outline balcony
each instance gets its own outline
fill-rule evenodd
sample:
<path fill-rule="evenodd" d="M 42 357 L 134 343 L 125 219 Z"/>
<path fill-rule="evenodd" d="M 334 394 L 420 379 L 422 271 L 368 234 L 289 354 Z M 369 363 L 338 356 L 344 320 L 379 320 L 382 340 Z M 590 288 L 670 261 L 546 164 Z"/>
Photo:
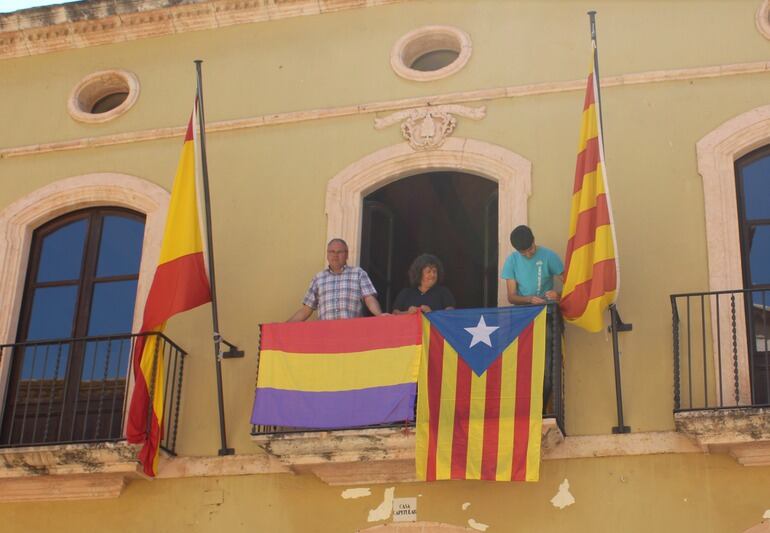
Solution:
<path fill-rule="evenodd" d="M 674 413 L 676 428 L 699 444 L 706 451 L 729 453 L 742 465 L 770 465 L 770 306 L 770 290 L 754 289 L 682 294 L 672 295 L 674 370 Z"/>
<path fill-rule="evenodd" d="M 329 485 L 348 485 L 362 483 L 391 483 L 415 481 L 415 424 L 413 420 L 399 423 L 379 426 L 353 427 L 320 430 L 269 426 L 252 426 L 252 439 L 255 444 L 296 473 L 312 473 Z M 550 383 L 552 391 L 550 400 L 543 410 L 542 437 L 542 452 L 544 456 L 565 440 L 563 358 L 560 342 L 552 342 L 553 357 Z M 558 307 L 554 306 L 554 319 L 551 324 L 552 330 L 549 340 L 560 339 L 562 326 Z"/>
<path fill-rule="evenodd" d="M 124 435 L 124 425 L 134 381 L 129 365 L 137 338 L 153 336 L 157 340 L 153 364 L 162 364 L 166 378 L 163 385 L 164 409 L 161 449 L 172 456 L 175 451 L 186 352 L 162 333 L 134 334 L 37 341 L 0 345 L 0 368 L 8 369 L 0 386 L 5 391 L 0 429 L 0 502 L 51 497 L 51 483 L 56 483 L 59 498 L 84 498 L 83 494 L 99 497 L 118 496 L 128 478 L 138 476 L 135 446 L 127 445 Z M 152 398 L 161 391 L 151 383 Z"/>

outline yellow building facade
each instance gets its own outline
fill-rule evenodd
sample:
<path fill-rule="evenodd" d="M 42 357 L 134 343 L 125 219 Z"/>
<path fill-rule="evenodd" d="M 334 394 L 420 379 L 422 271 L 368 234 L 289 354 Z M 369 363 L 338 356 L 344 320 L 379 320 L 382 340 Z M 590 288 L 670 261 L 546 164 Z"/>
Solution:
<path fill-rule="evenodd" d="M 87 0 L 0 15 L 0 331 L 1 354 L 0 517 L 4 531 L 400 531 L 708 531 L 717 533 L 770 530 L 770 421 L 767 409 L 770 279 L 770 173 L 762 166 L 770 140 L 770 5 L 766 0 L 668 1 L 186 0 Z M 538 243 L 564 254 L 585 81 L 592 56 L 587 11 L 596 9 L 607 172 L 615 221 L 621 280 L 617 309 L 634 330 L 620 334 L 623 414 L 630 433 L 612 433 L 618 424 L 611 338 L 566 326 L 562 419 L 547 422 L 539 483 L 415 482 L 413 429 L 404 427 L 289 434 L 257 430 L 249 423 L 257 373 L 258 324 L 283 321 L 299 307 L 311 276 L 323 268 L 327 240 L 340 236 L 350 243 L 350 262 L 384 274 L 376 281 L 384 299 L 402 284 L 406 264 L 427 245 L 441 252 L 461 308 L 506 304 L 500 268 L 512 249 L 507 236 L 518 223 L 532 226 Z M 114 283 L 100 302 L 109 310 L 130 299 L 121 319 L 136 333 L 158 257 L 169 193 L 195 91 L 195 59 L 202 59 L 220 330 L 246 357 L 222 360 L 227 443 L 236 453 L 221 456 L 210 308 L 206 305 L 172 319 L 165 334 L 187 354 L 170 406 L 175 454 L 163 454 L 157 480 L 141 477 L 133 448 L 112 433 L 49 436 L 50 423 L 30 438 L 13 423 L 21 409 L 38 409 L 30 428 L 53 413 L 57 382 L 78 349 L 72 338 L 114 333 L 111 321 L 97 327 L 97 288 Z M 72 299 L 72 308 L 33 296 L 86 285 L 76 261 L 80 283 L 43 275 L 46 268 L 66 270 L 76 254 L 69 243 L 55 247 L 55 232 L 88 220 L 87 239 L 107 243 L 108 220 L 127 230 L 113 244 L 94 245 L 91 304 Z M 78 371 L 125 376 L 128 362 L 105 348 L 84 349 Z M 38 350 L 39 370 L 15 362 L 56 329 L 63 312 L 79 316 L 58 347 Z M 114 249 L 117 265 L 132 234 L 134 269 L 101 272 L 102 255 Z M 405 523 L 394 512 L 394 501 L 415 511 Z M 109 425 L 120 431 L 125 411 L 117 407 Z M 376 224 L 384 211 L 395 229 Z M 120 404 L 126 396 L 122 389 L 108 400 Z"/>

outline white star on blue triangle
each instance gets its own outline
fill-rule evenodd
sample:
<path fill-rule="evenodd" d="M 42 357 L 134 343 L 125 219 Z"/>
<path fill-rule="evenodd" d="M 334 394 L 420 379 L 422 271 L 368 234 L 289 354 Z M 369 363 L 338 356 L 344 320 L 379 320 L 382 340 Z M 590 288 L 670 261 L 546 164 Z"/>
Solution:
<path fill-rule="evenodd" d="M 480 342 L 492 347 L 492 343 L 490 337 L 493 332 L 500 328 L 497 326 L 487 326 L 483 315 L 482 314 L 476 327 L 465 327 L 464 329 L 471 334 L 472 338 L 469 345 L 470 349 Z"/>
<path fill-rule="evenodd" d="M 522 306 L 517 307 L 448 310 L 426 313 L 426 317 L 448 343 L 468 365 L 476 375 L 481 376 L 487 369 L 538 315 L 545 306 Z"/>

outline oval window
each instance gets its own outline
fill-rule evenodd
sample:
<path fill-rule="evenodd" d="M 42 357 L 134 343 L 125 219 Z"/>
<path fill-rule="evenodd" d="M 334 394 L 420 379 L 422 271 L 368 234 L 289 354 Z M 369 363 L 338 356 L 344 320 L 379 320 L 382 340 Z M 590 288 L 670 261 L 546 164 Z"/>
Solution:
<path fill-rule="evenodd" d="M 93 73 L 81 80 L 73 90 L 68 103 L 68 111 L 75 120 L 88 123 L 97 123 L 109 121 L 127 112 L 137 100 L 139 92 L 139 82 L 134 74 L 123 70 L 107 70 Z"/>
<path fill-rule="evenodd" d="M 416 81 L 428 81 L 442 78 L 448 76 L 461 69 L 467 62 L 471 53 L 471 42 L 468 34 L 456 28 L 448 26 L 425 26 L 407 34 L 398 41 L 391 52 L 391 64 L 395 72 L 401 77 Z"/>

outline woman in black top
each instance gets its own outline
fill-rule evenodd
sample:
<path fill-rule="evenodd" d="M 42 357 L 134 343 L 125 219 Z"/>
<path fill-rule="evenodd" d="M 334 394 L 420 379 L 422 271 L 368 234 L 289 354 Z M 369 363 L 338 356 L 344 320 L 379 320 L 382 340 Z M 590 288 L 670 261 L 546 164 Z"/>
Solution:
<path fill-rule="evenodd" d="M 443 279 L 444 272 L 442 263 L 436 256 L 428 254 L 422 254 L 415 259 L 411 265 L 408 272 L 411 287 L 403 288 L 397 296 L 393 308 L 393 314 L 408 314 L 415 313 L 419 310 L 426 312 L 445 309 L 453 309 L 455 305 L 454 297 L 447 288 L 439 284 Z"/>

